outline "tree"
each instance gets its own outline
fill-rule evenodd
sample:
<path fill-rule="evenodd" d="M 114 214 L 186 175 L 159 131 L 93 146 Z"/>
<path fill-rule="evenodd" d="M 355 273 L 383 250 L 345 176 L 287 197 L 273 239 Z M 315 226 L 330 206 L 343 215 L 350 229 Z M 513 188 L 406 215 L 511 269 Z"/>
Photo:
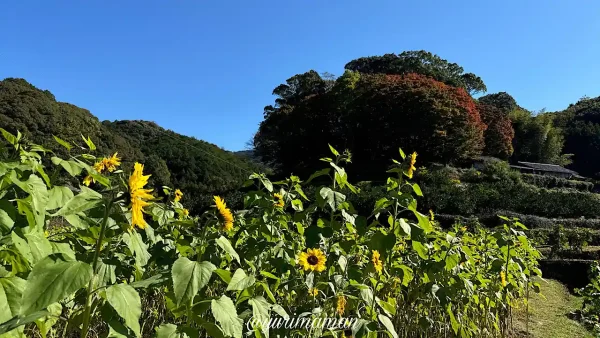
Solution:
<path fill-rule="evenodd" d="M 512 142 L 515 134 L 512 126 L 511 119 L 499 109 L 493 106 L 485 104 L 479 104 L 478 107 L 482 120 L 488 126 L 484 133 L 485 141 L 485 148 L 483 153 L 486 155 L 492 156 L 507 160 L 513 153 L 513 149 Z"/>
<path fill-rule="evenodd" d="M 481 97 L 477 100 L 482 104 L 489 105 L 494 107 L 498 109 L 503 113 L 507 115 L 512 111 L 519 108 L 515 100 L 512 96 L 505 92 L 498 92 L 500 93 L 489 94 Z"/>
<path fill-rule="evenodd" d="M 415 73 L 431 77 L 452 86 L 465 88 L 469 93 L 473 94 L 487 91 L 486 87 L 481 78 L 472 73 L 464 73 L 464 69 L 456 63 L 451 63 L 435 54 L 422 50 L 420 51 L 406 51 L 398 55 L 394 54 L 386 54 L 382 56 L 363 57 L 353 60 L 346 64 L 345 69 L 367 74 L 393 74 L 398 75 L 411 73 Z"/>
<path fill-rule="evenodd" d="M 254 140 L 255 148 L 259 156 L 277 164 L 279 170 L 298 174 L 309 173 L 319 158 L 327 155 L 324 145 L 329 143 L 340 149 L 348 148 L 356 159 L 353 169 L 357 176 L 365 178 L 388 167 L 391 158 L 397 157 L 398 147 L 423 153 L 419 159 L 423 163 L 430 161 L 448 162 L 479 155 L 483 147 L 483 132 L 485 128 L 474 101 L 464 89 L 451 86 L 419 74 L 392 75 L 374 74 L 363 74 L 347 70 L 335 83 L 330 91 L 306 97 L 297 104 L 279 108 L 267 113 Z"/>

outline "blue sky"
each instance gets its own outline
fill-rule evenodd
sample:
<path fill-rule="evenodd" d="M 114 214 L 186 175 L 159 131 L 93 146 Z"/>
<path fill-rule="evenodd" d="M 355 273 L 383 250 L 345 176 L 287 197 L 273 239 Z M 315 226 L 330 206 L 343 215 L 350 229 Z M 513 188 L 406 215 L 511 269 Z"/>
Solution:
<path fill-rule="evenodd" d="M 241 150 L 253 135 L 262 119 L 262 108 L 273 102 L 272 89 L 291 76 L 311 69 L 341 75 L 345 63 L 357 57 L 424 49 L 439 55 L 482 77 L 490 93 L 507 90 L 522 107 L 532 110 L 560 110 L 584 96 L 600 96 L 600 2 L 551 0 L 539 1 L 379 1 L 351 0 L 221 1 L 183 0 L 179 1 L 97 0 L 75 1 L 2 1 L 0 8 L 0 77 L 23 77 L 38 87 L 50 90 L 58 99 L 88 109 L 101 120 L 130 119 L 151 120 L 168 129 L 214 143 L 228 150 Z"/>

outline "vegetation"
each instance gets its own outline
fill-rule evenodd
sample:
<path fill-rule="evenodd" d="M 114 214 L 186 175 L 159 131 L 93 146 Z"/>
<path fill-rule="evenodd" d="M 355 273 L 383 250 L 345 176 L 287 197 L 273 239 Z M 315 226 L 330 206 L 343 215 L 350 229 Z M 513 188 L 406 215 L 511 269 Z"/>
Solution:
<path fill-rule="evenodd" d="M 211 194 L 219 194 L 238 189 L 247 177 L 248 173 L 259 167 L 253 162 L 242 159 L 211 144 L 165 130 L 154 123 L 142 121 L 129 121 L 101 122 L 86 110 L 67 103 L 57 102 L 51 92 L 39 90 L 22 79 L 6 79 L 0 82 L 0 126 L 15 135 L 19 130 L 26 139 L 48 148 L 53 148 L 56 143 L 53 136 L 72 142 L 74 148 L 85 145 L 81 139 L 81 134 L 93 139 L 99 152 L 105 154 L 117 152 L 130 167 L 136 160 L 146 163 L 146 171 L 153 175 L 151 184 L 158 187 L 166 185 L 179 187 L 188 198 L 188 205 L 190 209 L 199 211 L 209 206 Z M 67 148 L 55 149 L 57 156 L 68 156 Z M 68 175 L 60 175 L 68 180 Z"/>
<path fill-rule="evenodd" d="M 178 189 L 163 187 L 163 199 L 147 188 L 149 179 L 142 164 L 135 162 L 132 172 L 117 155 L 96 158 L 93 141 L 87 139 L 84 153 L 70 152 L 68 157 L 53 156 L 48 150 L 2 130 L 10 145 L 0 165 L 1 227 L 0 268 L 0 333 L 21 337 L 24 331 L 50 337 L 102 335 L 125 337 L 155 334 L 158 338 L 180 336 L 243 337 L 244 321 L 257 320 L 249 331 L 259 338 L 270 334 L 263 321 L 276 314 L 281 317 L 302 314 L 308 318 L 359 318 L 349 333 L 334 327 L 328 333 L 318 328 L 272 329 L 270 333 L 304 337 L 336 336 L 373 337 L 379 332 L 395 337 L 432 336 L 447 335 L 469 337 L 506 335 L 511 328 L 511 310 L 531 290 L 540 288 L 531 278 L 541 273 L 537 267 L 538 253 L 526 237 L 523 224 L 508 221 L 495 230 L 456 228 L 446 231 L 438 228 L 433 216 L 418 212 L 416 197 L 423 195 L 418 185 L 409 180 L 414 174 L 416 156 L 404 156 L 401 150 L 384 193 L 367 216 L 356 213 L 346 194 L 359 194 L 343 167 L 350 157 L 331 148 L 333 157 L 324 159 L 327 167 L 303 183 L 296 175 L 279 182 L 271 182 L 262 174 L 252 174 L 247 184 L 253 188 L 244 198 L 244 210 L 233 212 L 220 197 L 214 196 L 214 207 L 196 217 L 185 208 L 186 198 Z M 308 198 L 301 187 L 319 175 L 330 178 L 329 184 L 319 187 L 315 198 Z M 73 188 L 52 181 L 59 169 L 81 184 Z M 142 302 L 163 313 L 142 321 Z M 51 164 L 45 165 L 44 156 L 52 156 Z M 71 143 L 57 140 L 68 149 Z"/>
<path fill-rule="evenodd" d="M 597 335 L 600 335 L 600 268 L 597 263 L 592 266 L 590 273 L 591 275 L 591 280 L 590 284 L 583 288 L 576 291 L 583 299 L 583 302 L 580 313 L 580 320 L 591 330 Z"/>

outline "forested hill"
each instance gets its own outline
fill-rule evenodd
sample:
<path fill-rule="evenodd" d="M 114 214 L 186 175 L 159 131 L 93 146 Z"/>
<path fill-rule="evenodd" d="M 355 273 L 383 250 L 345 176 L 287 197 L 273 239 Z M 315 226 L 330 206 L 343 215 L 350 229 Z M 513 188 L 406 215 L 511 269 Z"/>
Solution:
<path fill-rule="evenodd" d="M 209 205 L 212 194 L 220 194 L 239 188 L 250 172 L 257 169 L 257 164 L 209 143 L 166 130 L 151 121 L 100 121 L 87 110 L 67 103 L 57 102 L 54 96 L 48 90 L 40 90 L 23 79 L 8 78 L 0 82 L 0 127 L 14 133 L 18 130 L 33 142 L 54 150 L 62 156 L 67 156 L 66 151 L 55 142 L 53 135 L 77 144 L 82 144 L 81 135 L 89 136 L 97 146 L 97 155 L 106 155 L 118 151 L 126 166 L 136 161 L 144 163 L 148 172 L 152 174 L 153 185 L 157 187 L 164 185 L 180 188 L 184 192 L 187 206 L 191 208 L 201 208 Z"/>

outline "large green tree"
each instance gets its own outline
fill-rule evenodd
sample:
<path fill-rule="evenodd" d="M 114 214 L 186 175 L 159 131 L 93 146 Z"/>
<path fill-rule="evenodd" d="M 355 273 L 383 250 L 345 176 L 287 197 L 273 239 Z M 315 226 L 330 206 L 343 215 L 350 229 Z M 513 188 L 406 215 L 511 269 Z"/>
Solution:
<path fill-rule="evenodd" d="M 480 118 L 475 102 L 464 89 L 451 86 L 426 76 L 412 73 L 403 75 L 362 74 L 348 70 L 343 76 L 339 77 L 329 91 L 318 94 L 312 94 L 293 104 L 278 104 L 279 108 L 267 111 L 254 140 L 256 152 L 264 159 L 275 162 L 283 172 L 308 173 L 317 158 L 327 154 L 322 145 L 329 143 L 339 148 L 349 148 L 356 159 L 353 173 L 368 179 L 372 173 L 379 172 L 389 164 L 390 158 L 397 157 L 397 149 L 400 145 L 407 150 L 421 153 L 420 162 L 435 161 L 449 162 L 479 155 L 483 147 L 483 131 L 485 127 Z M 307 76 L 295 76 L 286 82 L 300 78 L 307 79 Z M 321 82 L 310 77 L 312 84 Z"/>
<path fill-rule="evenodd" d="M 345 68 L 350 70 L 368 74 L 394 74 L 398 75 L 412 73 L 422 74 L 455 87 L 462 87 L 472 94 L 483 92 L 487 90 L 486 86 L 480 77 L 472 73 L 465 73 L 463 68 L 458 64 L 449 62 L 439 56 L 423 50 L 418 51 L 406 51 L 400 54 L 386 54 L 382 56 L 377 56 L 363 57 L 353 60 L 346 64 Z"/>

